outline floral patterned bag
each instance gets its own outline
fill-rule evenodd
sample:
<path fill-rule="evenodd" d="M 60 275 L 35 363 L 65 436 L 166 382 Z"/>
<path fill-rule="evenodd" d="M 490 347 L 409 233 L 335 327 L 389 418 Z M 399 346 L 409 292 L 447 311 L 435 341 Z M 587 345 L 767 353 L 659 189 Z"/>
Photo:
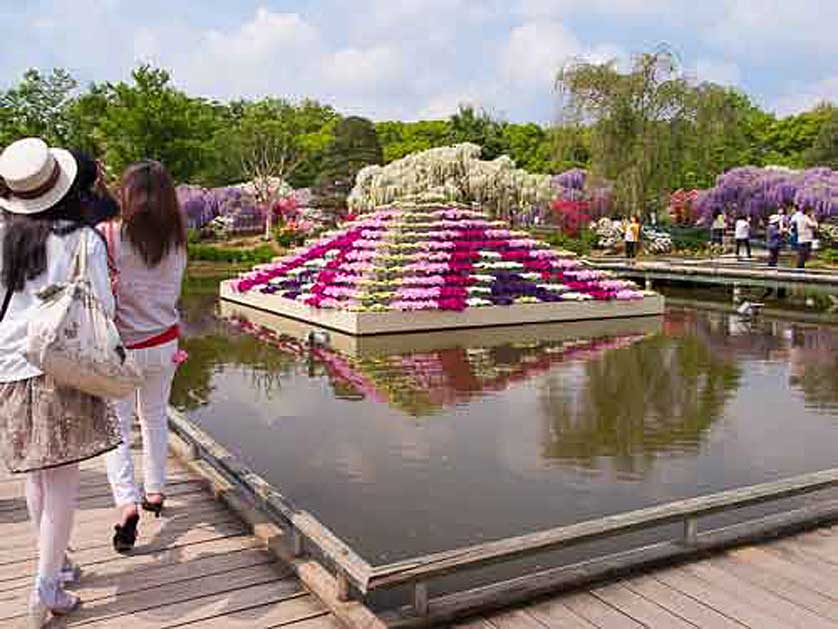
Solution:
<path fill-rule="evenodd" d="M 107 398 L 123 398 L 131 394 L 142 382 L 141 373 L 128 356 L 115 325 L 97 298 L 87 275 L 87 236 L 82 232 L 74 258 L 73 269 L 68 282 L 49 286 L 37 293 L 42 302 L 29 324 L 26 356 L 29 361 L 55 380 L 60 385 L 74 388 L 91 395 Z"/>

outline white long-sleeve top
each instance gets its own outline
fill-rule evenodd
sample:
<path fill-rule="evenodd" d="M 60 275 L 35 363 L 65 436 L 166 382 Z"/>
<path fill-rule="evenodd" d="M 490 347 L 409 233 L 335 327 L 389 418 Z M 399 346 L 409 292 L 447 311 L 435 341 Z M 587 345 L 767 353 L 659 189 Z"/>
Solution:
<path fill-rule="evenodd" d="M 23 291 L 14 293 L 5 317 L 0 324 L 0 382 L 14 382 L 40 376 L 42 372 L 26 360 L 24 353 L 27 342 L 27 327 L 41 301 L 36 296 L 40 290 L 50 285 L 67 281 L 72 271 L 72 264 L 81 236 L 87 238 L 87 269 L 94 293 L 110 316 L 114 315 L 115 305 L 108 274 L 106 247 L 101 237 L 91 228 L 80 228 L 64 236 L 50 235 L 47 240 L 47 270 L 37 277 L 26 282 Z M 0 260 L 2 260 L 2 250 L 5 230 L 0 220 Z M 0 277 L 0 306 L 7 290 Z"/>

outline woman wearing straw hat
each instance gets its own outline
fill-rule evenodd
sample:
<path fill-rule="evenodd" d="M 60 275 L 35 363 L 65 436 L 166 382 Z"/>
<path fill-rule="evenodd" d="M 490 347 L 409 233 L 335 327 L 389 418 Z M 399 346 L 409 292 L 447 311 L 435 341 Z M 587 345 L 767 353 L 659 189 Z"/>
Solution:
<path fill-rule="evenodd" d="M 0 155 L 0 208 L 3 212 L 0 224 L 0 389 L 0 455 L 11 472 L 26 474 L 26 502 L 38 539 L 38 567 L 30 602 L 31 626 L 41 627 L 49 614 L 62 615 L 75 609 L 79 598 L 64 591 L 63 584 L 78 574 L 66 557 L 78 492 L 79 462 L 110 451 L 121 441 L 110 403 L 74 389 L 61 387 L 26 360 L 27 327 L 39 304 L 38 291 L 68 279 L 80 239 L 87 239 L 87 267 L 91 286 L 103 307 L 113 313 L 114 303 L 108 278 L 106 246 L 96 232 L 85 225 L 83 199 L 89 192 L 80 173 L 89 171 L 91 160 L 62 149 L 50 148 L 41 139 L 27 138 L 9 145 Z"/>

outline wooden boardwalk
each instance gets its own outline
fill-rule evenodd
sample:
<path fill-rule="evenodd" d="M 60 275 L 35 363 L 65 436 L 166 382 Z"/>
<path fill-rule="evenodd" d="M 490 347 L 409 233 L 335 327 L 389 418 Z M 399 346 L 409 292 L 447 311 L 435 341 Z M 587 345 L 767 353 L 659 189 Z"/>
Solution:
<path fill-rule="evenodd" d="M 64 620 L 51 622 L 51 626 L 117 627 L 135 629 L 172 627 L 242 629 L 284 627 L 299 629 L 333 629 L 342 626 L 319 600 L 306 590 L 287 564 L 277 560 L 230 509 L 214 499 L 206 482 L 172 458 L 170 462 L 170 482 L 166 516 L 156 520 L 148 513 L 141 519 L 140 538 L 133 555 L 126 557 L 116 554 L 110 545 L 115 514 L 101 458 L 82 464 L 82 486 L 70 554 L 85 570 L 80 583 L 72 589 L 83 599 L 83 606 Z M 23 496 L 22 479 L 0 473 L 0 628 L 24 627 L 28 592 L 33 579 L 36 551 Z"/>
<path fill-rule="evenodd" d="M 462 629 L 594 629 L 681 628 L 740 629 L 744 627 L 764 629 L 784 628 L 817 629 L 838 628 L 838 525 L 757 546 L 748 546 L 732 550 L 701 561 L 661 570 L 592 588 L 561 595 L 501 613 L 490 614 L 456 626 Z"/>

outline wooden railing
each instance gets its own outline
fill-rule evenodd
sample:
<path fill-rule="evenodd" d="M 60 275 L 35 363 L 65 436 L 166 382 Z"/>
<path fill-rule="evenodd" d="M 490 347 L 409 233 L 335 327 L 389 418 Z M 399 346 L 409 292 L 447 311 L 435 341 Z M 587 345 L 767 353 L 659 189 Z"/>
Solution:
<path fill-rule="evenodd" d="M 524 600 L 557 589 L 621 574 L 627 570 L 690 557 L 711 550 L 810 525 L 838 520 L 838 500 L 827 500 L 774 515 L 751 519 L 736 525 L 699 532 L 698 521 L 703 517 L 838 487 L 838 468 L 660 505 L 509 538 L 432 554 L 379 566 L 372 566 L 312 515 L 294 507 L 291 502 L 263 479 L 233 458 L 227 451 L 176 411 L 171 411 L 170 424 L 175 433 L 192 448 L 191 456 L 203 460 L 230 483 L 245 493 L 269 516 L 289 531 L 295 557 L 314 549 L 328 559 L 335 572 L 339 599 L 347 600 L 355 590 L 362 598 L 373 591 L 407 585 L 413 590 L 412 605 L 384 615 L 390 624 L 396 626 L 423 626 L 431 622 L 448 621 L 464 613 Z M 524 576 L 475 589 L 430 599 L 428 585 L 432 580 L 452 574 L 516 560 L 535 554 L 561 549 L 674 523 L 683 524 L 680 539 L 660 543 Z"/>
<path fill-rule="evenodd" d="M 427 582 L 451 573 L 519 559 L 531 555 L 674 523 L 682 523 L 683 530 L 679 545 L 687 549 L 697 547 L 699 542 L 698 518 L 723 512 L 827 489 L 838 485 L 838 468 L 782 480 L 664 504 L 570 525 L 419 557 L 374 568 L 367 581 L 358 585 L 362 592 L 411 583 L 414 588 L 414 607 L 417 614 L 425 614 L 428 610 Z M 832 501 L 827 509 L 838 516 L 838 504 Z"/>
<path fill-rule="evenodd" d="M 310 550 L 315 550 L 324 556 L 333 565 L 337 578 L 339 599 L 346 600 L 350 594 L 350 583 L 359 584 L 368 582 L 372 568 L 345 543 L 312 515 L 295 507 L 289 499 L 284 496 L 260 476 L 241 463 L 229 452 L 175 409 L 169 409 L 169 427 L 190 449 L 188 455 L 191 459 L 202 461 L 232 486 L 236 488 L 267 516 L 288 531 L 291 542 L 291 555 L 298 557 Z"/>

